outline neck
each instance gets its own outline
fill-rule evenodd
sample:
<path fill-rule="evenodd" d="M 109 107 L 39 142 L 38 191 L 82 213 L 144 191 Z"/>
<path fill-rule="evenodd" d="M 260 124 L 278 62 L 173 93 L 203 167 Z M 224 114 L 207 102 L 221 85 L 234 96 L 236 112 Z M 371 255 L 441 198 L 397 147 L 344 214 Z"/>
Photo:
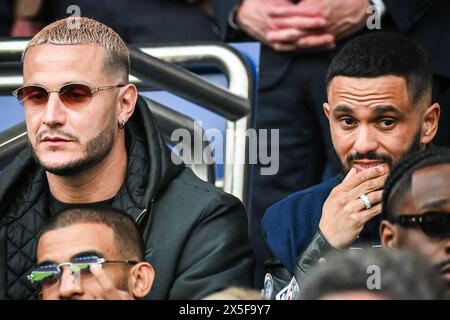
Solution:
<path fill-rule="evenodd" d="M 53 196 L 58 200 L 65 203 L 88 203 L 97 202 L 113 198 L 117 193 L 125 180 L 127 165 L 127 155 L 124 143 L 118 143 L 106 158 L 100 163 L 95 166 L 76 175 L 67 177 L 61 176 L 57 176 L 49 172 L 46 172 L 50 190 Z"/>

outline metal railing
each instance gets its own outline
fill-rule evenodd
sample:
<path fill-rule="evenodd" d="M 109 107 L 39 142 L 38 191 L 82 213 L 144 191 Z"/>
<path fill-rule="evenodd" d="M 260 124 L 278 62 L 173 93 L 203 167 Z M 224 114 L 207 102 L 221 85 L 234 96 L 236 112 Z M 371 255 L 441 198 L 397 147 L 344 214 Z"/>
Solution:
<path fill-rule="evenodd" d="M 191 101 L 209 110 L 219 114 L 227 119 L 227 128 L 226 133 L 224 177 L 223 181 L 216 181 L 217 186 L 245 201 L 246 192 L 247 170 L 246 162 L 248 155 L 247 149 L 246 134 L 251 113 L 252 101 L 253 80 L 249 66 L 237 51 L 231 47 L 220 43 L 156 46 L 145 45 L 130 46 L 131 64 L 131 81 L 139 86 L 150 84 Z M 0 94 L 8 92 L 22 84 L 21 69 L 18 73 L 20 59 L 27 40 L 6 40 L 0 42 L 0 61 L 6 61 L 10 63 L 0 65 Z M 211 84 L 180 66 L 206 66 L 212 65 L 220 69 L 226 76 L 228 80 L 228 89 Z M 156 114 L 160 123 L 165 121 L 174 125 L 181 125 L 177 121 L 173 122 L 173 113 L 164 111 L 165 107 L 159 105 L 161 113 Z M 210 166 L 202 178 L 211 182 Z M 185 128 L 191 128 L 192 124 L 186 124 Z M 193 170 L 202 170 L 200 165 Z"/>

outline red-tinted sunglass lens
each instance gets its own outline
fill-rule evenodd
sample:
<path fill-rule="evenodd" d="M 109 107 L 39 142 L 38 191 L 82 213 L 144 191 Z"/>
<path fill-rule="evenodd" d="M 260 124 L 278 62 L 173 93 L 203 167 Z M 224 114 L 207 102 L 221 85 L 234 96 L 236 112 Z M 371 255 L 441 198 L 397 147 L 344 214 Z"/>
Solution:
<path fill-rule="evenodd" d="M 91 89 L 87 86 L 79 84 L 71 84 L 63 86 L 60 90 L 60 95 L 61 99 L 67 106 L 71 106 L 75 107 L 80 105 L 87 104 L 90 100 L 92 96 Z"/>
<path fill-rule="evenodd" d="M 18 90 L 17 95 L 19 102 L 25 105 L 39 105 L 45 103 L 48 99 L 48 93 L 46 89 L 38 86 L 28 86 L 22 88 Z"/>

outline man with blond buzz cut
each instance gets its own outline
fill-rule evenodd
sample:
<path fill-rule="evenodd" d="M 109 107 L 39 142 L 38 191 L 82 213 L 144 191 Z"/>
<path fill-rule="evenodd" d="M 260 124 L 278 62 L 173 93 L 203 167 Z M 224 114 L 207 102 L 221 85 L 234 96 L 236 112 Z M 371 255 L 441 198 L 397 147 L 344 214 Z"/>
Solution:
<path fill-rule="evenodd" d="M 29 145 L 2 173 L 0 180 L 0 299 L 27 299 L 35 293 L 25 278 L 35 263 L 36 236 L 49 216 L 73 206 L 112 206 L 129 214 L 138 224 L 145 243 L 145 260 L 155 268 L 156 277 L 148 299 L 197 299 L 234 284 L 252 286 L 254 259 L 248 238 L 246 215 L 242 203 L 234 197 L 197 178 L 190 169 L 172 162 L 170 149 L 165 144 L 154 117 L 143 100 L 139 97 L 135 86 L 129 83 L 129 54 L 125 43 L 112 29 L 92 19 L 80 18 L 74 21 L 67 19 L 57 21 L 44 28 L 30 41 L 24 52 L 23 59 L 24 85 L 13 92 L 24 107 Z"/>

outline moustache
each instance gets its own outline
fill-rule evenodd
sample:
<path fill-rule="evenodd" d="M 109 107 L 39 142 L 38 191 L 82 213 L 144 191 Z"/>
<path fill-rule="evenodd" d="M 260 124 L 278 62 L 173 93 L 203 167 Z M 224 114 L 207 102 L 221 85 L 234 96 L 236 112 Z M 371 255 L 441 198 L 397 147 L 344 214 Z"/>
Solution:
<path fill-rule="evenodd" d="M 352 154 L 348 155 L 346 159 L 347 163 L 350 163 L 356 160 L 378 160 L 390 163 L 392 162 L 392 158 L 390 156 L 377 154 L 376 152 L 371 152 L 364 154 L 362 154 L 357 152 Z"/>
<path fill-rule="evenodd" d="M 40 142 L 45 135 L 57 136 L 67 138 L 68 140 L 75 141 L 79 141 L 79 138 L 76 136 L 58 129 L 51 132 L 47 130 L 44 130 L 39 133 L 36 137 L 36 142 Z"/>
<path fill-rule="evenodd" d="M 446 259 L 448 260 L 445 260 L 439 263 L 437 263 L 433 265 L 436 270 L 440 271 L 445 267 L 449 265 L 450 265 L 450 259 Z"/>

